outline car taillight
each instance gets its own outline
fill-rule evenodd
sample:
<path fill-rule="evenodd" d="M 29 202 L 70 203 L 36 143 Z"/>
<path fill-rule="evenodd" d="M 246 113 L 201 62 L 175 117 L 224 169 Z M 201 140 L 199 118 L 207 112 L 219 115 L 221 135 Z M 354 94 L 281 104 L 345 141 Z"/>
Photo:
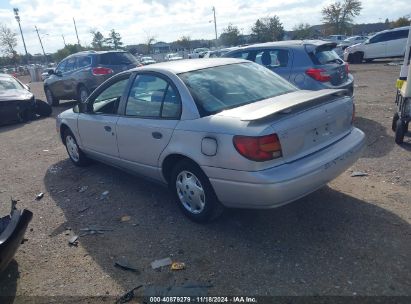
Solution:
<path fill-rule="evenodd" d="M 345 63 L 345 70 L 346 74 L 349 74 L 349 64 L 347 63 Z"/>
<path fill-rule="evenodd" d="M 113 70 L 109 68 L 99 67 L 97 67 L 92 69 L 92 73 L 94 76 L 107 75 L 112 74 L 113 72 Z"/>
<path fill-rule="evenodd" d="M 254 137 L 250 136 L 234 136 L 233 143 L 237 151 L 243 156 L 248 159 L 255 161 L 266 161 L 281 157 L 282 153 L 281 145 L 277 134 L 270 134 L 270 135 Z"/>
<path fill-rule="evenodd" d="M 306 71 L 305 73 L 314 79 L 321 82 L 326 82 L 331 80 L 331 76 L 323 69 L 311 68 L 307 70 Z"/>

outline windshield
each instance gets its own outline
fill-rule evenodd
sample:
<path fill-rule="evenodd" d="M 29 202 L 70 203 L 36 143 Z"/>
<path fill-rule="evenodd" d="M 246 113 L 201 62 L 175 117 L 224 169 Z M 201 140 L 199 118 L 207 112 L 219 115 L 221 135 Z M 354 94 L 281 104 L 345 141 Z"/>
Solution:
<path fill-rule="evenodd" d="M 222 111 L 228 109 L 252 103 L 261 100 L 277 96 L 298 90 L 297 88 L 273 72 L 262 66 L 251 62 L 247 63 L 235 64 L 220 66 L 179 74 L 179 76 L 187 86 L 199 110 L 201 116 L 211 115 Z"/>
<path fill-rule="evenodd" d="M 18 81 L 10 77 L 11 78 L 0 78 L 0 91 L 5 90 L 12 90 L 21 89 L 23 88 Z"/>

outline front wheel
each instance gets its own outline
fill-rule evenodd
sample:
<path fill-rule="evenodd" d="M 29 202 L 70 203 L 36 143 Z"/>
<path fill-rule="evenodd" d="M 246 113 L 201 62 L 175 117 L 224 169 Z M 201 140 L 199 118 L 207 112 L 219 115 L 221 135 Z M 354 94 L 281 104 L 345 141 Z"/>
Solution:
<path fill-rule="evenodd" d="M 398 119 L 396 127 L 395 136 L 395 142 L 400 145 L 401 144 L 402 144 L 404 139 L 406 127 L 406 123 L 401 119 Z"/>
<path fill-rule="evenodd" d="M 392 120 L 392 131 L 395 132 L 396 132 L 397 124 L 397 122 L 399 118 L 399 114 L 397 113 L 395 113 Z"/>
<path fill-rule="evenodd" d="M 188 161 L 181 161 L 174 167 L 169 184 L 171 190 L 180 208 L 187 217 L 196 222 L 206 222 L 218 217 L 222 214 L 224 208 L 218 200 L 208 178 L 198 166 Z"/>
<path fill-rule="evenodd" d="M 75 138 L 73 134 L 70 130 L 67 129 L 64 133 L 64 143 L 70 159 L 75 165 L 80 167 L 88 165 L 90 161 L 87 157 L 81 150 L 77 143 Z"/>
<path fill-rule="evenodd" d="M 59 105 L 59 100 L 55 98 L 51 90 L 47 87 L 46 89 L 45 87 L 45 92 L 47 103 L 51 106 L 55 106 Z"/>

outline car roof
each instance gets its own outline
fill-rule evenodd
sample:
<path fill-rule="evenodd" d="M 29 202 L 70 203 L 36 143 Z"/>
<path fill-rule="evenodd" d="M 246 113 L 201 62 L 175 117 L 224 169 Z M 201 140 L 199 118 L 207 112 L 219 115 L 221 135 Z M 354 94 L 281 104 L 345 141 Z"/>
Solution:
<path fill-rule="evenodd" d="M 402 26 L 404 27 L 400 27 L 391 29 L 384 30 L 376 33 L 374 36 L 378 34 L 389 32 L 392 32 L 402 30 L 406 30 L 410 29 L 410 26 Z"/>
<path fill-rule="evenodd" d="M 238 48 L 237 50 L 268 47 L 280 47 L 297 48 L 304 47 L 302 46 L 309 45 L 318 46 L 326 44 L 335 43 L 335 42 L 328 41 L 322 40 L 286 40 L 284 41 L 280 41 L 261 43 L 250 45 L 243 47 Z"/>
<path fill-rule="evenodd" d="M 63 60 L 72 57 L 82 55 L 95 55 L 111 53 L 128 53 L 127 51 L 121 50 L 114 50 L 102 51 L 86 50 L 88 51 L 83 51 L 72 54 L 64 58 Z"/>
<path fill-rule="evenodd" d="M 160 71 L 158 72 L 167 71 L 176 74 L 178 74 L 198 70 L 219 66 L 241 63 L 245 63 L 250 62 L 242 59 L 228 58 L 205 58 L 201 59 L 188 59 L 176 61 L 170 61 L 158 63 L 147 66 L 136 68 L 131 71 Z"/>

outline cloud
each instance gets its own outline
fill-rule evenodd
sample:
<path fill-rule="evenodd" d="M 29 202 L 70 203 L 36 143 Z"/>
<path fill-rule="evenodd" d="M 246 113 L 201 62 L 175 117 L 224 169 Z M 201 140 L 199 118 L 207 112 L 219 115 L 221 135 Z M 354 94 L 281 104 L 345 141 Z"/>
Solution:
<path fill-rule="evenodd" d="M 158 41 L 173 41 L 184 35 L 189 35 L 193 39 L 201 38 L 210 39 L 215 38 L 213 19 L 212 7 L 216 6 L 218 30 L 219 34 L 230 23 L 236 25 L 245 33 L 249 33 L 251 27 L 257 18 L 278 15 L 285 28 L 290 30 L 295 25 L 302 22 L 313 24 L 321 24 L 321 8 L 334 1 L 328 0 L 290 0 L 286 2 L 276 1 L 247 0 L 211 0 L 207 1 L 197 0 L 119 0 L 115 1 L 109 0 L 8 0 L 11 7 L 18 7 L 20 11 L 21 23 L 28 51 L 33 54 L 42 52 L 34 29 L 34 25 L 39 28 L 46 52 L 53 52 L 64 46 L 62 36 L 63 34 L 67 43 L 77 43 L 73 22 L 73 16 L 76 20 L 80 42 L 85 45 L 90 44 L 91 40 L 90 30 L 95 29 L 106 35 L 112 28 L 120 33 L 125 44 L 135 44 L 144 42 L 148 33 L 155 36 Z M 355 21 L 360 22 L 376 22 L 380 18 L 387 18 L 393 19 L 411 12 L 403 12 L 403 8 L 407 6 L 409 0 L 398 0 L 395 6 L 384 0 L 369 0 L 363 3 L 364 8 L 361 15 Z M 18 33 L 19 29 L 12 10 L 2 8 L 0 12 L 0 22 L 4 23 Z M 23 52 L 20 35 L 18 51 Z"/>

